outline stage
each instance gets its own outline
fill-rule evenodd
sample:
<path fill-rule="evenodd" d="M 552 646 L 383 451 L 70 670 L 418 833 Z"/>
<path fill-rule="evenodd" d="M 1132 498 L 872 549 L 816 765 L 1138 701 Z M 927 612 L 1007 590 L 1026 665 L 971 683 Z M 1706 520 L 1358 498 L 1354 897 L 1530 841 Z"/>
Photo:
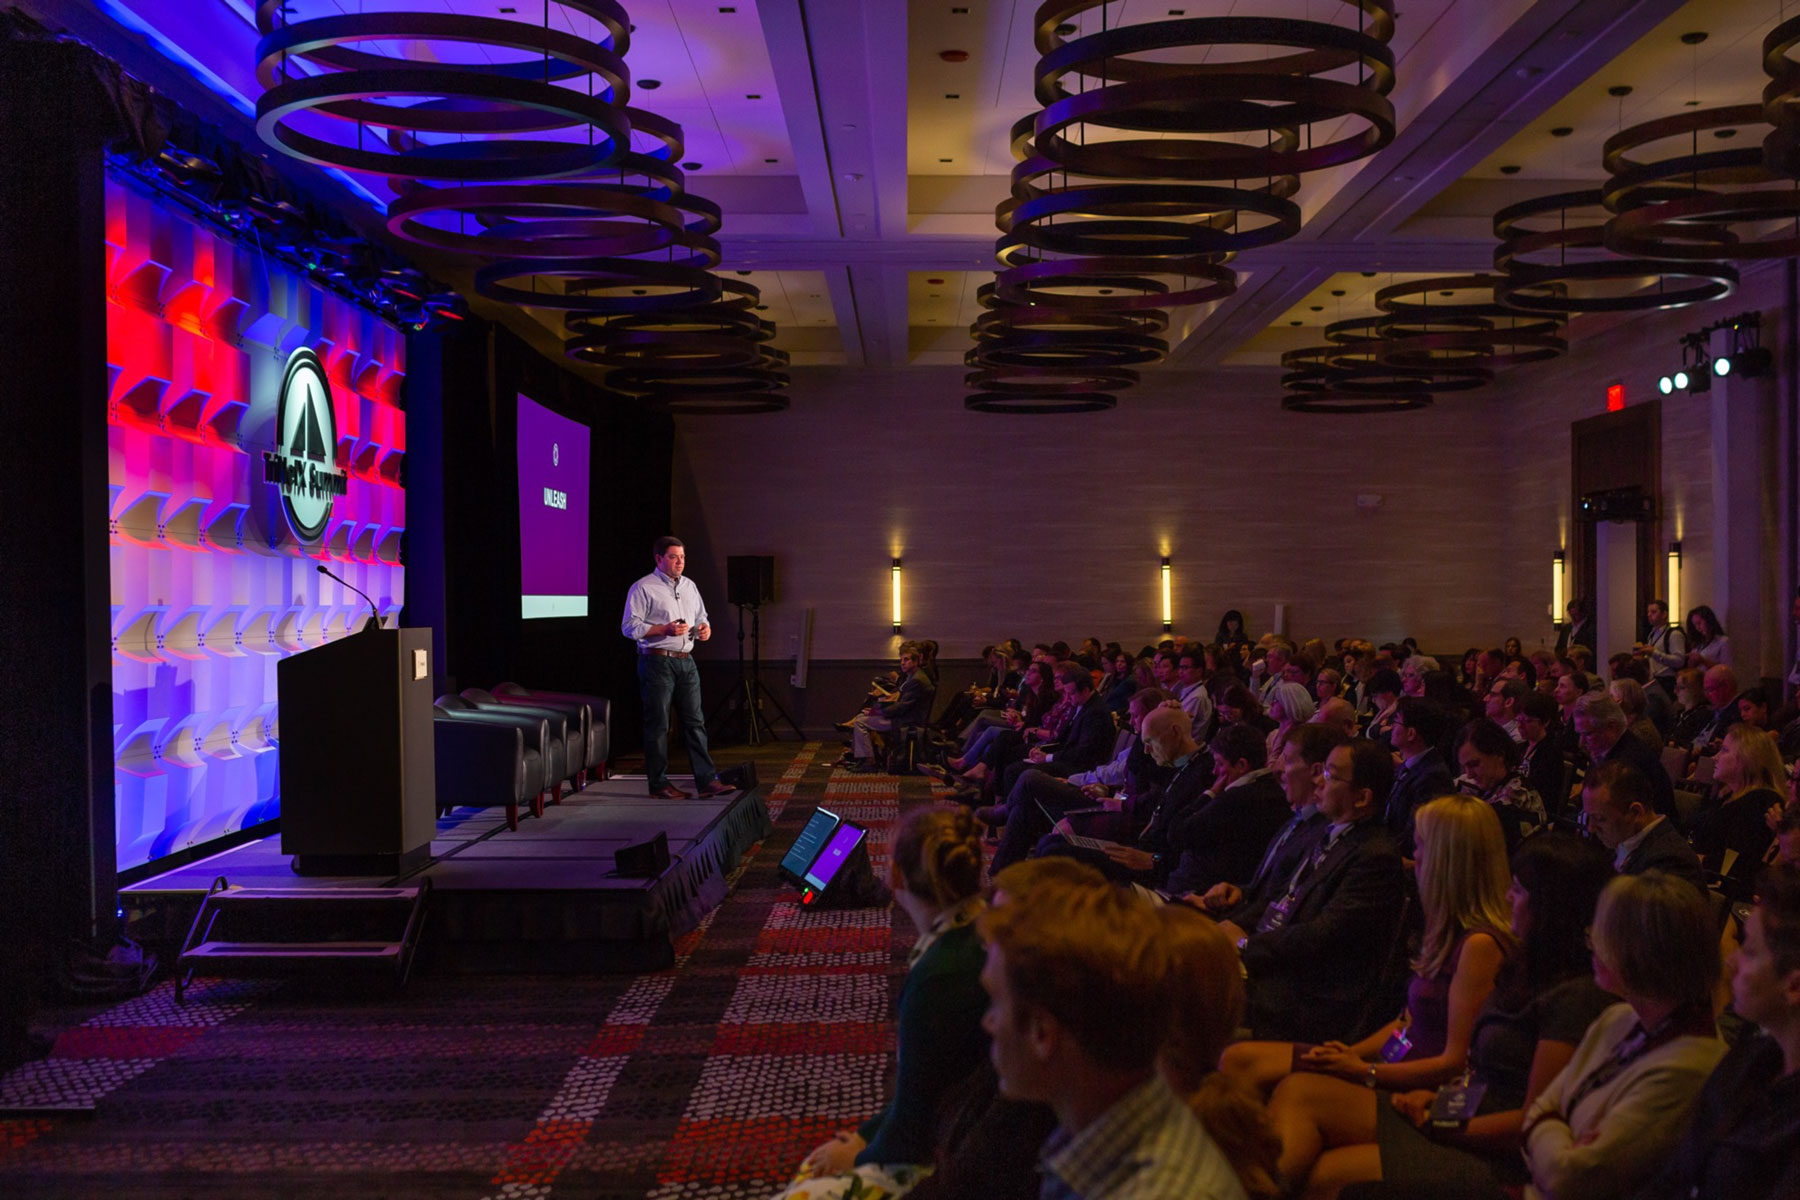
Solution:
<path fill-rule="evenodd" d="M 593 783 L 510 831 L 500 809 L 460 809 L 439 820 L 428 864 L 403 876 L 299 876 L 281 852 L 279 835 L 265 837 L 130 885 L 118 895 L 121 907 L 147 918 L 139 927 L 157 929 L 178 943 L 214 880 L 248 888 L 319 889 L 393 886 L 428 878 L 432 885 L 417 968 L 423 970 L 513 973 L 600 973 L 662 969 L 674 963 L 673 942 L 725 898 L 728 876 L 773 826 L 759 787 L 719 799 L 650 800 L 643 775 L 624 775 Z M 614 856 L 620 848 L 648 840 L 661 830 L 668 838 L 671 864 L 655 878 L 625 878 L 616 872 Z M 671 776 L 678 786 L 692 788 L 692 778 Z"/>

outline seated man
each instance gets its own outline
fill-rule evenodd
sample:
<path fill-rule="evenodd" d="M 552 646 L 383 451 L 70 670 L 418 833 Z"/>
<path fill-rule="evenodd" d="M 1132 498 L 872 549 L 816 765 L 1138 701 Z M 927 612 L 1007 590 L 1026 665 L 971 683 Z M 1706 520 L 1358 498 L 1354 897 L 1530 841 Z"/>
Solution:
<path fill-rule="evenodd" d="M 1000 1093 L 1009 1099 L 1047 1102 L 1059 1124 L 1042 1148 L 1043 1200 L 1181 1197 L 1196 1200 L 1242 1200 L 1245 1191 L 1217 1144 L 1157 1071 L 1157 1058 L 1173 1025 L 1175 970 L 1158 918 L 1150 906 L 1113 887 L 1045 882 L 1019 900 L 998 904 L 982 916 L 978 928 L 987 945 L 987 961 L 980 977 L 991 998 L 983 1025 L 990 1034 Z"/>
<path fill-rule="evenodd" d="M 1178 694 L 1181 707 L 1189 714 L 1196 737 L 1206 737 L 1210 731 L 1214 716 L 1214 705 L 1206 685 L 1206 657 L 1203 648 L 1190 645 L 1179 652 L 1177 658 L 1177 679 L 1180 689 Z"/>
<path fill-rule="evenodd" d="M 1162 889 L 1173 895 L 1203 893 L 1218 883 L 1236 883 L 1249 880 L 1271 842 L 1291 816 L 1280 778 L 1267 765 L 1267 740 L 1254 728 L 1240 723 L 1219 729 L 1209 744 L 1215 782 L 1199 803 L 1171 815 L 1167 840 L 1171 852 L 1179 856 Z"/>
<path fill-rule="evenodd" d="M 1587 830 L 1615 855 L 1615 869 L 1622 874 L 1640 874 L 1654 868 L 1686 880 L 1704 892 L 1707 887 L 1706 875 L 1695 852 L 1671 821 L 1653 810 L 1651 789 L 1643 773 L 1625 762 L 1606 762 L 1594 768 L 1582 783 L 1582 810 Z"/>
<path fill-rule="evenodd" d="M 1726 730 L 1741 720 L 1737 702 L 1739 690 L 1735 673 L 1729 665 L 1719 664 L 1706 669 L 1702 681 L 1702 690 L 1713 711 L 1713 716 L 1693 739 L 1691 746 L 1696 753 L 1714 753 Z"/>
<path fill-rule="evenodd" d="M 1503 677 L 1495 680 L 1489 687 L 1484 700 L 1485 715 L 1502 727 L 1515 742 L 1522 741 L 1517 722 L 1523 701 L 1529 689 L 1523 680 L 1518 678 Z"/>
<path fill-rule="evenodd" d="M 1628 730 L 1626 715 L 1617 702 L 1603 692 L 1583 696 L 1575 707 L 1575 731 L 1591 762 L 1590 771 L 1605 763 L 1618 762 L 1630 765 L 1642 774 L 1650 790 L 1654 812 L 1672 818 L 1676 813 L 1672 783 L 1661 761 L 1659 747 L 1645 744 L 1642 738 Z"/>
<path fill-rule="evenodd" d="M 1384 797 L 1382 821 L 1400 854 L 1410 860 L 1414 853 L 1413 817 L 1419 808 L 1438 797 L 1456 792 L 1452 771 L 1439 747 L 1449 734 L 1452 719 L 1441 706 L 1423 698 L 1403 697 L 1397 707 L 1391 727 L 1391 743 L 1402 761 L 1389 794 Z"/>
<path fill-rule="evenodd" d="M 1317 811 L 1317 799 L 1330 753 L 1353 739 L 1334 727 L 1307 724 L 1289 730 L 1273 768 L 1291 815 L 1276 833 L 1255 869 L 1244 882 L 1219 882 L 1200 895 L 1183 897 L 1216 917 L 1249 903 L 1261 903 L 1272 887 L 1282 886 L 1323 834 L 1328 822 Z"/>
<path fill-rule="evenodd" d="M 1282 885 L 1228 913 L 1220 928 L 1237 943 L 1248 975 L 1247 1020 L 1256 1039 L 1304 1042 L 1349 1041 L 1362 1032 L 1350 1026 L 1375 986 L 1393 940 L 1407 888 L 1402 862 L 1378 818 L 1393 781 L 1393 767 L 1387 748 L 1365 738 L 1338 747 L 1329 756 L 1317 806 L 1328 823 L 1325 833 Z"/>
<path fill-rule="evenodd" d="M 929 719 L 936 685 L 921 671 L 922 655 L 918 643 L 909 641 L 900 646 L 899 666 L 901 679 L 898 689 L 878 700 L 852 721 L 853 749 L 839 763 L 864 773 L 879 769 L 874 760 L 873 734 L 889 732 L 909 726 L 923 726 Z"/>

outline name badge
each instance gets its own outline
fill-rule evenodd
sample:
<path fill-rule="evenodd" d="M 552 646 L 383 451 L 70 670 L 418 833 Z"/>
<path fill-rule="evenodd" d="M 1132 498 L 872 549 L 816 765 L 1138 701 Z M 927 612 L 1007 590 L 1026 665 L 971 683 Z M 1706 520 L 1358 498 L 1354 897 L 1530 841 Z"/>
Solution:
<path fill-rule="evenodd" d="M 1433 1127 L 1450 1128 L 1460 1128 L 1476 1115 L 1487 1085 L 1476 1081 L 1465 1080 L 1446 1084 L 1440 1087 L 1430 1110 L 1429 1118 Z"/>
<path fill-rule="evenodd" d="M 1292 896 L 1285 896 L 1269 906 L 1258 926 L 1258 932 L 1267 932 L 1279 929 L 1284 926 L 1292 906 Z"/>
<path fill-rule="evenodd" d="M 1383 1062 L 1392 1064 L 1404 1060 L 1410 1053 L 1412 1046 L 1407 1030 L 1403 1028 L 1392 1033 L 1380 1050 L 1379 1056 Z"/>

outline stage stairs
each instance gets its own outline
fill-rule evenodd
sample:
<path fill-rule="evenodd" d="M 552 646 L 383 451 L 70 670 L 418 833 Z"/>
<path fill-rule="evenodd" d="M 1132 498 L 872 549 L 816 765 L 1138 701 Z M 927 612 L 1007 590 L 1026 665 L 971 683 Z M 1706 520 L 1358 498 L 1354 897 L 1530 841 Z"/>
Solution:
<path fill-rule="evenodd" d="M 187 984 L 195 977 L 320 977 L 405 984 L 418 946 L 432 881 L 427 878 L 403 887 L 251 888 L 232 886 L 220 875 L 204 898 L 176 962 L 176 999 L 182 1001 Z"/>

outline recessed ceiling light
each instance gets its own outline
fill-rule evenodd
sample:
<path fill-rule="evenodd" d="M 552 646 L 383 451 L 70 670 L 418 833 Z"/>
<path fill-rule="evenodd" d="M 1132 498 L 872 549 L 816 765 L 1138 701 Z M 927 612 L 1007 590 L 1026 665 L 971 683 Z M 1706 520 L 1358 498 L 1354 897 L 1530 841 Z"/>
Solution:
<path fill-rule="evenodd" d="M 1186 15 L 1186 9 L 1168 9 L 1168 15 L 1176 17 Z"/>
<path fill-rule="evenodd" d="M 1563 126 L 1553 128 L 1549 131 L 1552 136 L 1558 138 L 1565 138 L 1572 135 L 1574 131 L 1572 127 Z"/>
<path fill-rule="evenodd" d="M 753 93 L 751 94 L 746 94 L 745 98 L 748 100 L 758 100 L 762 99 L 762 95 Z"/>
<path fill-rule="evenodd" d="M 1366 278 L 1372 278 L 1376 276 L 1378 272 L 1372 271 L 1364 271 L 1359 273 Z"/>
<path fill-rule="evenodd" d="M 943 278 L 928 278 L 927 282 L 931 285 L 941 285 L 945 282 Z"/>
<path fill-rule="evenodd" d="M 1714 130 L 1713 137 L 1720 139 L 1728 139 L 1736 136 L 1738 130 L 1734 128 Z"/>
<path fill-rule="evenodd" d="M 946 93 L 944 98 L 948 100 L 955 100 L 960 99 L 960 94 L 954 93 Z"/>
<path fill-rule="evenodd" d="M 655 90 L 661 87 L 661 81 L 656 79 L 641 79 L 636 81 L 635 86 L 643 90 Z"/>
<path fill-rule="evenodd" d="M 647 294 L 647 289 L 633 289 L 633 295 L 642 296 Z"/>
<path fill-rule="evenodd" d="M 1680 39 L 1683 44 L 1692 46 L 1697 45 L 1707 40 L 1709 34 L 1703 31 L 1696 31 L 1682 34 Z"/>
<path fill-rule="evenodd" d="M 1297 327 L 1303 325 L 1303 322 L 1300 320 L 1291 320 L 1289 325 Z"/>
<path fill-rule="evenodd" d="M 820 294 L 809 294 L 809 298 L 820 298 Z"/>
<path fill-rule="evenodd" d="M 738 11 L 735 6 L 720 6 L 717 11 L 722 14 L 734 14 Z"/>
<path fill-rule="evenodd" d="M 1631 94 L 1634 89 L 1631 85 L 1616 85 L 1608 88 L 1608 94 L 1616 98 L 1622 98 Z"/>
<path fill-rule="evenodd" d="M 739 270 L 735 273 L 741 276 L 748 276 L 753 273 L 749 270 Z"/>
<path fill-rule="evenodd" d="M 969 54 L 966 50 L 951 49 L 939 52 L 939 58 L 943 61 L 949 63 L 960 63 L 968 60 Z"/>
<path fill-rule="evenodd" d="M 499 12 L 503 14 L 513 14 L 517 12 L 516 7 L 508 6 L 504 6 L 499 9 Z"/>
<path fill-rule="evenodd" d="M 944 157 L 946 158 L 939 158 L 939 163 L 950 163 L 953 161 L 952 158 Z"/>
<path fill-rule="evenodd" d="M 1314 305 L 1310 307 L 1310 311 L 1317 312 L 1323 312 L 1323 305 Z"/>
<path fill-rule="evenodd" d="M 1520 172 L 1522 168 L 1518 165 L 1514 164 L 1507 164 L 1499 167 L 1499 171 L 1504 175 L 1514 175 Z"/>
<path fill-rule="evenodd" d="M 767 311 L 768 307 L 767 305 L 755 305 L 755 311 Z"/>
<path fill-rule="evenodd" d="M 1446 298 L 1453 296 L 1454 292 L 1450 290 L 1443 290 L 1439 292 L 1439 296 Z"/>
<path fill-rule="evenodd" d="M 970 9 L 964 6 L 952 6 L 950 12 L 954 15 L 966 15 Z"/>
<path fill-rule="evenodd" d="M 1347 295 L 1347 291 L 1343 289 L 1333 289 L 1330 294 L 1335 297 L 1343 297 Z"/>
<path fill-rule="evenodd" d="M 1066 37 L 1077 32 L 1077 28 L 1074 24 L 1065 22 L 1056 27 L 1055 32 L 1058 36 Z"/>
<path fill-rule="evenodd" d="M 941 294 L 936 293 L 928 294 L 928 298 L 936 299 L 941 298 Z"/>
<path fill-rule="evenodd" d="M 1689 107 L 1697 107 L 1701 105 L 1703 101 L 1696 99 L 1692 99 L 1684 103 L 1684 106 Z"/>
<path fill-rule="evenodd" d="M 767 164 L 774 164 L 778 162 L 778 159 L 774 158 L 765 158 L 763 161 Z"/>
<path fill-rule="evenodd" d="M 683 170 L 695 171 L 701 169 L 702 163 L 690 161 L 682 164 Z"/>

